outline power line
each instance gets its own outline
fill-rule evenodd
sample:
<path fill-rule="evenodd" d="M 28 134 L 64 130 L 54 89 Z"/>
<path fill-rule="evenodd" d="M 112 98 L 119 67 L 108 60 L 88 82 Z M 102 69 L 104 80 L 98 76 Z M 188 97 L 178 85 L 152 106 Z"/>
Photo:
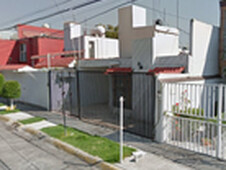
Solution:
<path fill-rule="evenodd" d="M 26 21 L 20 24 L 24 25 L 36 22 L 42 20 L 56 16 L 64 13 L 67 12 L 74 10 L 90 5 L 101 1 L 102 0 L 93 0 L 85 3 L 83 3 L 79 5 L 73 6 L 74 7 L 64 9 L 50 14 L 40 17 Z M 12 29 L 16 27 L 18 25 L 12 25 L 14 26 L 5 27 L 7 28 L 0 29 L 0 31 Z"/>
<path fill-rule="evenodd" d="M 80 22 L 81 24 L 91 20 L 95 18 L 101 16 L 99 15 L 103 15 L 112 11 L 121 7 L 122 6 L 132 3 L 136 2 L 137 1 L 139 0 L 129 0 L 129 1 L 122 3 L 113 7 L 101 12 L 97 14 L 92 16 L 93 17 L 90 17 Z"/>
<path fill-rule="evenodd" d="M 9 21 L 2 23 L 1 24 L 1 25 L 5 25 L 10 23 L 13 22 L 18 22 L 18 20 L 19 20 L 33 16 L 37 14 L 39 14 L 43 12 L 47 11 L 52 8 L 56 6 L 55 5 L 51 5 L 46 7 L 45 8 L 34 11 L 35 12 L 28 13 L 19 17 L 13 19 Z M 66 4 L 69 2 L 74 1 L 72 0 L 66 0 L 64 1 L 63 1 L 59 3 L 58 2 L 58 6 Z"/>
<path fill-rule="evenodd" d="M 131 3 L 134 2 L 139 1 L 137 0 L 129 0 L 129 1 L 122 3 L 106 10 L 102 12 L 96 14 L 91 17 L 88 18 L 78 23 L 82 24 L 85 23 L 90 20 L 94 19 L 100 16 L 101 15 L 103 15 L 116 9 L 120 7 Z M 52 36 L 62 31 L 63 30 L 59 30 L 57 31 L 52 33 L 47 36 Z"/>
<path fill-rule="evenodd" d="M 164 14 L 172 17 L 177 18 L 177 17 L 177 16 L 178 15 L 167 12 L 164 12 L 158 9 L 149 7 L 149 6 L 138 3 L 135 3 L 135 5 L 138 5 L 152 11 L 154 11 L 164 15 Z M 190 18 L 185 17 L 181 16 L 179 16 L 178 18 L 182 19 L 183 20 L 190 21 Z"/>

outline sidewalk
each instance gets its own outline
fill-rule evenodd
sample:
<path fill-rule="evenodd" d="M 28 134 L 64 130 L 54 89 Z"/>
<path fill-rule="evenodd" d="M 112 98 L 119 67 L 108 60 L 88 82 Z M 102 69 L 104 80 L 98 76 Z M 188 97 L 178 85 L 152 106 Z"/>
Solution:
<path fill-rule="evenodd" d="M 118 164 L 118 166 L 124 169 L 129 169 L 133 170 L 138 169 L 146 170 L 151 169 L 169 169 L 167 170 L 182 169 L 225 169 L 226 165 L 226 161 L 220 161 L 211 157 L 203 155 L 182 149 L 172 146 L 164 144 L 159 144 L 148 139 L 144 138 L 125 132 L 124 135 L 124 140 L 125 144 L 130 145 L 139 149 L 147 153 L 136 162 L 126 159 L 123 164 Z M 66 121 L 68 126 L 75 128 L 93 135 L 96 135 L 105 137 L 115 141 L 119 141 L 119 132 L 116 130 L 90 124 L 82 121 L 72 116 L 67 116 Z M 40 111 L 42 110 L 22 104 L 18 104 L 18 108 L 34 116 L 37 116 L 45 118 L 49 121 L 56 124 L 63 124 L 63 119 L 62 114 L 45 111 Z"/>

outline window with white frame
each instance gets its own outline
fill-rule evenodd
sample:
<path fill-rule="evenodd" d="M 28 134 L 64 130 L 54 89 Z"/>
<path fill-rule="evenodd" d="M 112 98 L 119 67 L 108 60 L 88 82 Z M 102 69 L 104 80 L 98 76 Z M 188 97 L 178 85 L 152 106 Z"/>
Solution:
<path fill-rule="evenodd" d="M 27 60 L 27 51 L 26 44 L 20 44 L 20 62 L 26 62 Z"/>

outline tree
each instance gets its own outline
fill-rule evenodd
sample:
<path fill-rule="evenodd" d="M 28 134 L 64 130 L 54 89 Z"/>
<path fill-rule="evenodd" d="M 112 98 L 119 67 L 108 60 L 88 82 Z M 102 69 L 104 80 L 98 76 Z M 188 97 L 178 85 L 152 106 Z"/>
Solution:
<path fill-rule="evenodd" d="M 20 84 L 16 81 L 12 81 L 14 80 L 10 81 L 6 81 L 3 85 L 2 93 L 2 97 L 9 99 L 10 99 L 10 109 L 13 110 L 14 103 L 14 99 L 19 98 L 21 95 L 21 88 Z"/>
<path fill-rule="evenodd" d="M 0 76 L 0 96 L 2 93 L 3 85 L 5 80 L 3 75 L 1 73 Z"/>

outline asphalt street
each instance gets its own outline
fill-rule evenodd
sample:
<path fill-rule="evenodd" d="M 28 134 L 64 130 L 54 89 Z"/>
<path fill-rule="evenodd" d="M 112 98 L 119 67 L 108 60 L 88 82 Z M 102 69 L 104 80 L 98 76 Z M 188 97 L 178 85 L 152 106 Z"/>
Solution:
<path fill-rule="evenodd" d="M 94 165 L 90 165 L 81 160 L 58 149 L 48 143 L 43 139 L 39 139 L 35 137 L 21 131 L 12 129 L 5 125 L 4 123 L 0 122 L 0 170 L 73 170 L 93 170 L 97 169 Z"/>

